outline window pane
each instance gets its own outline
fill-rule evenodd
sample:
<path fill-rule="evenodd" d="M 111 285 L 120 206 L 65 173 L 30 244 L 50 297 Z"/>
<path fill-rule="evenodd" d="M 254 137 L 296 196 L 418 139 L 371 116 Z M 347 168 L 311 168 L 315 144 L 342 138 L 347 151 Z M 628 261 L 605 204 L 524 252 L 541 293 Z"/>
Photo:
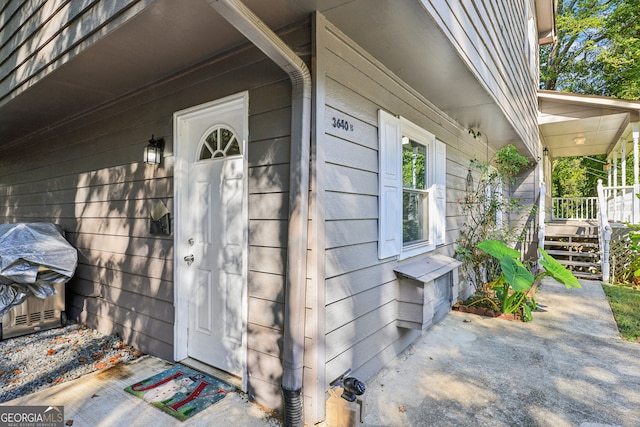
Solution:
<path fill-rule="evenodd" d="M 428 239 L 428 193 L 423 192 L 403 191 L 403 245 L 413 244 L 429 240 Z"/>
<path fill-rule="evenodd" d="M 208 144 L 203 144 L 201 150 L 199 157 L 199 161 L 200 160 L 210 159 L 212 156 L 212 154 L 210 150 L 207 145 Z"/>
<path fill-rule="evenodd" d="M 421 189 L 423 190 L 427 188 L 426 175 L 426 169 L 427 159 L 426 146 L 404 137 L 403 140 L 403 184 L 404 188 Z"/>

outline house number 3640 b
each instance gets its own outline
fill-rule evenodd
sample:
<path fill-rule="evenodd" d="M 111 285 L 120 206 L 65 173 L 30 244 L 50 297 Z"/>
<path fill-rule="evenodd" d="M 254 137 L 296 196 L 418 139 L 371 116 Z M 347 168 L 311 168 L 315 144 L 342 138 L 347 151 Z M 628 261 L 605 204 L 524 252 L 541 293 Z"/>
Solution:
<path fill-rule="evenodd" d="M 334 128 L 338 128 L 343 130 L 346 131 L 353 131 L 353 124 L 352 124 L 347 121 L 343 119 L 339 119 L 333 116 L 332 121 L 332 125 Z"/>

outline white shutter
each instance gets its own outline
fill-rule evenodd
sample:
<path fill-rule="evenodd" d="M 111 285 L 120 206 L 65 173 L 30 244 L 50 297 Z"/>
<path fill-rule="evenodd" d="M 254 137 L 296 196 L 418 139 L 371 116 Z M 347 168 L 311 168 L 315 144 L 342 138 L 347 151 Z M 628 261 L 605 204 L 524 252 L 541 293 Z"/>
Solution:
<path fill-rule="evenodd" d="M 446 146 L 443 142 L 436 140 L 435 143 L 435 157 L 434 174 L 436 203 L 435 232 L 435 244 L 445 244 L 446 224 Z"/>
<path fill-rule="evenodd" d="M 400 251 L 402 242 L 402 161 L 401 155 L 402 149 L 401 140 L 402 136 L 400 119 L 379 109 L 378 119 L 379 123 L 378 133 L 379 143 L 379 186 L 378 255 L 380 259 L 398 255 Z"/>

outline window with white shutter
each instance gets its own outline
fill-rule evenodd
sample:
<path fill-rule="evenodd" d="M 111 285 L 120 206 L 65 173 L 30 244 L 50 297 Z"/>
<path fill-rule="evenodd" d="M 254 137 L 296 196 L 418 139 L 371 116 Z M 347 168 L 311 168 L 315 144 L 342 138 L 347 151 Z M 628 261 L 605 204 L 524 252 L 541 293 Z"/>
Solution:
<path fill-rule="evenodd" d="M 379 236 L 378 252 L 380 259 L 394 256 L 403 259 L 433 250 L 439 244 L 445 243 L 446 216 L 446 144 L 436 140 L 434 135 L 403 118 L 399 118 L 380 110 L 379 115 Z"/>

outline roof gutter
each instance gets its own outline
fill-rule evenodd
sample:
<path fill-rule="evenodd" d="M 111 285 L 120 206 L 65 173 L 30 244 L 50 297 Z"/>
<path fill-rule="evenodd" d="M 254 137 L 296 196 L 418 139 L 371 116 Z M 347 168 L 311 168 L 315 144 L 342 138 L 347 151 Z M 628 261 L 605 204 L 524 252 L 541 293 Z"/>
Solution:
<path fill-rule="evenodd" d="M 216 11 L 288 74 L 292 84 L 291 143 L 287 262 L 285 301 L 282 386 L 284 397 L 285 426 L 303 426 L 303 398 L 302 394 L 305 326 L 305 291 L 307 272 L 306 264 L 310 162 L 311 106 L 311 74 L 306 65 L 276 34 L 239 0 L 206 0 Z"/>

